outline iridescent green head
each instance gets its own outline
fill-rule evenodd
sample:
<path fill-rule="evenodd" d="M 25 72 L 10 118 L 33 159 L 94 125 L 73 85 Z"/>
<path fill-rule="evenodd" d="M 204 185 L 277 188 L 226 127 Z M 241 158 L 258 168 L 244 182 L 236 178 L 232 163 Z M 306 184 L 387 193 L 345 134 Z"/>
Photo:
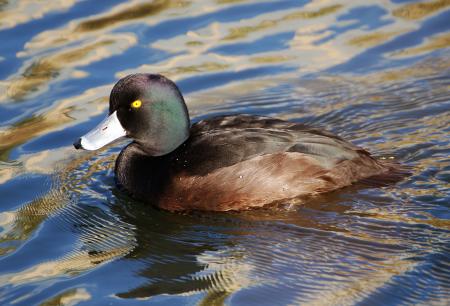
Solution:
<path fill-rule="evenodd" d="M 160 156 L 171 152 L 183 143 L 189 136 L 189 130 L 190 122 L 187 107 L 179 90 L 174 83 L 162 75 L 150 74 L 133 74 L 125 77 L 118 81 L 111 91 L 110 99 L 109 116 L 98 127 L 81 138 L 74 144 L 76 148 L 96 149 L 122 136 L 133 138 L 146 153 L 153 156 Z"/>

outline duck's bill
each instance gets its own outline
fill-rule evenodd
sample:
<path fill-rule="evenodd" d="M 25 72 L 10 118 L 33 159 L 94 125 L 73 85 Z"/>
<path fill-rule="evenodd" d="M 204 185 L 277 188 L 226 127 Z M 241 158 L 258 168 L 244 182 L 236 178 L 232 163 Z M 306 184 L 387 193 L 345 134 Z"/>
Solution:
<path fill-rule="evenodd" d="M 97 126 L 85 135 L 80 138 L 73 144 L 76 149 L 95 150 L 99 149 L 104 146 L 110 143 L 119 138 L 126 136 L 126 132 L 119 121 L 117 116 L 117 112 L 115 111 Z"/>

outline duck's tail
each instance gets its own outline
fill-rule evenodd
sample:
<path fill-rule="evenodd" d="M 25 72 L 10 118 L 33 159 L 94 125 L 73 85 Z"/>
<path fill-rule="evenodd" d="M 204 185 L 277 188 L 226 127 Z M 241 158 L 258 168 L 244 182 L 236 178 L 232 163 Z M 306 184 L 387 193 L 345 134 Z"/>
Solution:
<path fill-rule="evenodd" d="M 385 169 L 381 173 L 371 176 L 361 180 L 360 182 L 367 185 L 375 187 L 381 187 L 390 185 L 395 184 L 401 181 L 410 176 L 412 172 L 412 168 L 408 166 L 397 163 L 394 159 L 390 158 L 382 158 L 377 158 L 377 162 Z"/>

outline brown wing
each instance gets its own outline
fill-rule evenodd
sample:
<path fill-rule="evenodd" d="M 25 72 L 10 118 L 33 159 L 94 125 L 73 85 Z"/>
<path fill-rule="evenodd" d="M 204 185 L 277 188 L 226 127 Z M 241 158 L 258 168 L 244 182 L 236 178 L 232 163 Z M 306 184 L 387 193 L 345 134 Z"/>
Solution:
<path fill-rule="evenodd" d="M 209 210 L 218 211 L 241 210 L 263 206 L 280 200 L 308 196 L 337 189 L 351 184 L 363 178 L 383 173 L 389 170 L 367 155 L 360 155 L 357 159 L 343 161 L 331 169 L 327 168 L 316 159 L 306 154 L 294 152 L 284 152 L 255 157 L 224 168 L 220 168 L 204 176 L 196 175 L 192 176 L 182 173 L 173 179 L 171 184 L 165 191 L 159 202 L 159 207 L 173 211 L 180 210 Z"/>
<path fill-rule="evenodd" d="M 205 175 L 221 168 L 226 167 L 263 155 L 287 152 L 294 152 L 303 153 L 311 156 L 327 167 L 330 168 L 340 161 L 356 158 L 361 154 L 370 155 L 369 153 L 331 133 L 315 129 L 304 125 L 266 117 L 243 115 L 237 116 L 224 116 L 201 121 L 192 126 L 190 139 L 173 153 L 177 159 L 179 168 L 190 173 L 188 175 Z"/>

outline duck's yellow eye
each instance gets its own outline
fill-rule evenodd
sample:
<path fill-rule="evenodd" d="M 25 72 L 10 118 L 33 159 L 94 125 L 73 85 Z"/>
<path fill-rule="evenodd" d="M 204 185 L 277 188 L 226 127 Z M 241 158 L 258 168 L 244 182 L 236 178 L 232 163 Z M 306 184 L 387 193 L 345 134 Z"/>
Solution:
<path fill-rule="evenodd" d="M 136 109 L 141 107 L 142 103 L 140 100 L 135 100 L 135 101 L 131 103 L 131 107 Z"/>

